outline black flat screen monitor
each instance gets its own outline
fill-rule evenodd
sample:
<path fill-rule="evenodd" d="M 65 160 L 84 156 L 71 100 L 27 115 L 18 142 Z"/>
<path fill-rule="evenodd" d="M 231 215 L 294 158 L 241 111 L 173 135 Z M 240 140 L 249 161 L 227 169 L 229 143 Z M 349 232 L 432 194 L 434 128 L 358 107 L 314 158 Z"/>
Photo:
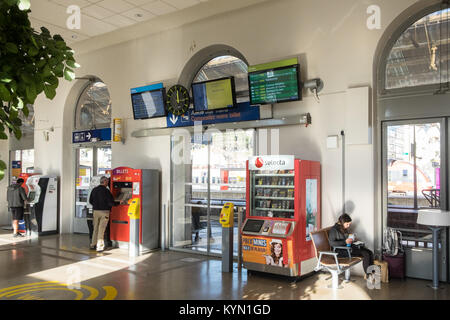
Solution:
<path fill-rule="evenodd" d="M 245 224 L 243 231 L 246 232 L 259 233 L 264 223 L 264 220 L 255 220 L 249 219 Z"/>
<path fill-rule="evenodd" d="M 260 105 L 294 101 L 298 101 L 302 99 L 301 83 L 300 78 L 300 67 L 297 63 L 296 65 L 285 66 L 276 68 L 251 72 L 248 75 L 250 103 L 252 105 L 260 104 Z"/>
<path fill-rule="evenodd" d="M 152 90 L 141 92 L 131 94 L 132 103 L 133 109 L 133 115 L 135 120 L 162 117 L 166 117 L 166 97 L 165 88 L 160 89 Z"/>
<path fill-rule="evenodd" d="M 193 103 L 195 112 L 208 111 L 215 110 L 232 108 L 236 106 L 235 82 L 233 77 L 228 77 L 219 79 L 195 83 L 192 84 Z"/>

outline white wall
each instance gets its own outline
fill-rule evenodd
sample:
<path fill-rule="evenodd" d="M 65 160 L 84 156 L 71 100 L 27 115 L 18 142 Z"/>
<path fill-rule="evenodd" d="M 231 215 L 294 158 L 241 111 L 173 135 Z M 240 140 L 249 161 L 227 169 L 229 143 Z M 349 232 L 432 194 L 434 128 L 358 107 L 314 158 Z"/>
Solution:
<path fill-rule="evenodd" d="M 345 110 L 346 92 L 350 86 L 372 86 L 372 67 L 375 49 L 383 31 L 392 20 L 415 1 L 411 0 L 376 0 L 372 1 L 358 0 L 272 0 L 258 5 L 219 15 L 180 27 L 155 34 L 150 34 L 145 37 L 78 55 L 77 60 L 82 66 L 77 72 L 77 76 L 94 75 L 100 78 L 108 85 L 113 105 L 113 117 L 126 119 L 126 144 L 113 143 L 113 167 L 124 165 L 137 168 L 156 168 L 162 170 L 162 202 L 170 201 L 170 140 L 168 136 L 145 138 L 131 138 L 131 131 L 156 124 L 156 120 L 134 121 L 132 117 L 129 89 L 135 87 L 167 79 L 176 79 L 191 56 L 200 49 L 215 44 L 225 44 L 234 47 L 246 57 L 251 65 L 299 55 L 304 72 L 303 79 L 319 77 L 324 80 L 325 88 L 321 96 L 320 104 L 309 94 L 300 102 L 275 105 L 275 116 L 298 114 L 308 112 L 312 113 L 313 125 L 307 128 L 299 125 L 280 128 L 280 153 L 293 154 L 302 158 L 322 161 L 322 201 L 323 225 L 330 225 L 335 221 L 342 208 L 341 150 L 326 150 L 326 136 L 338 135 L 345 126 Z M 70 108 L 66 99 L 73 85 L 63 81 L 53 102 L 40 97 L 36 104 L 36 133 L 35 138 L 36 166 L 46 173 L 60 174 L 66 182 L 63 192 L 67 200 L 62 203 L 63 231 L 70 232 L 69 224 L 73 215 L 73 197 L 69 189 L 73 178 L 70 148 L 71 115 L 62 108 Z M 374 229 L 374 206 L 373 145 L 348 146 L 347 185 L 349 191 L 347 200 L 355 203 L 353 214 L 357 223 L 357 232 L 367 237 L 367 241 L 372 245 Z M 368 5 L 380 5 L 382 17 L 382 30 L 369 30 L 366 25 Z M 53 126 L 55 130 L 48 142 L 44 141 L 42 131 Z M 194 52 L 189 49 L 194 40 L 197 46 Z"/>

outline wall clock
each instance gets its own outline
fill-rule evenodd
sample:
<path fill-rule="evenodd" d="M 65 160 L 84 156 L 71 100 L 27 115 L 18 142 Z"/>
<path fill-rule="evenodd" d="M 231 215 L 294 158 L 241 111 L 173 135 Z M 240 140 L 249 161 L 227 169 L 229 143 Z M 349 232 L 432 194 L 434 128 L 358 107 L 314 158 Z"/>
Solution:
<path fill-rule="evenodd" d="M 167 107 L 168 111 L 177 116 L 183 115 L 188 111 L 190 104 L 190 97 L 189 92 L 184 86 L 180 85 L 173 85 L 167 92 Z"/>

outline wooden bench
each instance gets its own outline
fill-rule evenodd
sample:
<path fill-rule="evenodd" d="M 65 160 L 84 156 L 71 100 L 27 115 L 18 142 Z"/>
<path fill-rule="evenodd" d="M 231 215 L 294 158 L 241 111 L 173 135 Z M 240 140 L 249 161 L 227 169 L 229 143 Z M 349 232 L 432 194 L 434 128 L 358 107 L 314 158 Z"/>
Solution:
<path fill-rule="evenodd" d="M 318 261 L 315 271 L 325 270 L 331 273 L 332 277 L 332 284 L 328 287 L 335 289 L 343 288 L 339 286 L 339 276 L 341 273 L 345 273 L 345 281 L 350 281 L 350 269 L 362 261 L 362 257 L 351 257 L 351 247 L 339 247 L 331 248 L 328 237 L 328 233 L 331 227 L 323 229 L 311 233 L 311 236 Z M 338 257 L 337 249 L 347 250 L 348 257 Z"/>

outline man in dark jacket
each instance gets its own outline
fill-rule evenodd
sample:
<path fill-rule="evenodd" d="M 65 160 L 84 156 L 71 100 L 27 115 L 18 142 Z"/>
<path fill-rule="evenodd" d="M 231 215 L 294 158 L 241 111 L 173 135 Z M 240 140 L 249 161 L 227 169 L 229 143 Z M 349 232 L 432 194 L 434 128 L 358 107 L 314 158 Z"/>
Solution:
<path fill-rule="evenodd" d="M 92 249 L 96 249 L 98 253 L 103 251 L 105 246 L 104 237 L 105 230 L 108 224 L 109 220 L 110 211 L 113 206 L 117 205 L 114 200 L 113 196 L 111 192 L 107 187 L 109 183 L 109 179 L 103 175 L 100 180 L 100 185 L 94 188 L 91 193 L 89 200 L 89 202 L 93 207 L 93 221 L 94 227 L 92 239 L 90 247 Z"/>
<path fill-rule="evenodd" d="M 15 183 L 8 187 L 7 191 L 7 195 L 8 207 L 12 214 L 13 228 L 14 237 L 24 237 L 18 230 L 19 220 L 23 220 L 24 216 L 24 207 L 25 201 L 30 201 L 27 196 L 25 190 L 22 186 L 24 180 L 20 178 Z"/>

